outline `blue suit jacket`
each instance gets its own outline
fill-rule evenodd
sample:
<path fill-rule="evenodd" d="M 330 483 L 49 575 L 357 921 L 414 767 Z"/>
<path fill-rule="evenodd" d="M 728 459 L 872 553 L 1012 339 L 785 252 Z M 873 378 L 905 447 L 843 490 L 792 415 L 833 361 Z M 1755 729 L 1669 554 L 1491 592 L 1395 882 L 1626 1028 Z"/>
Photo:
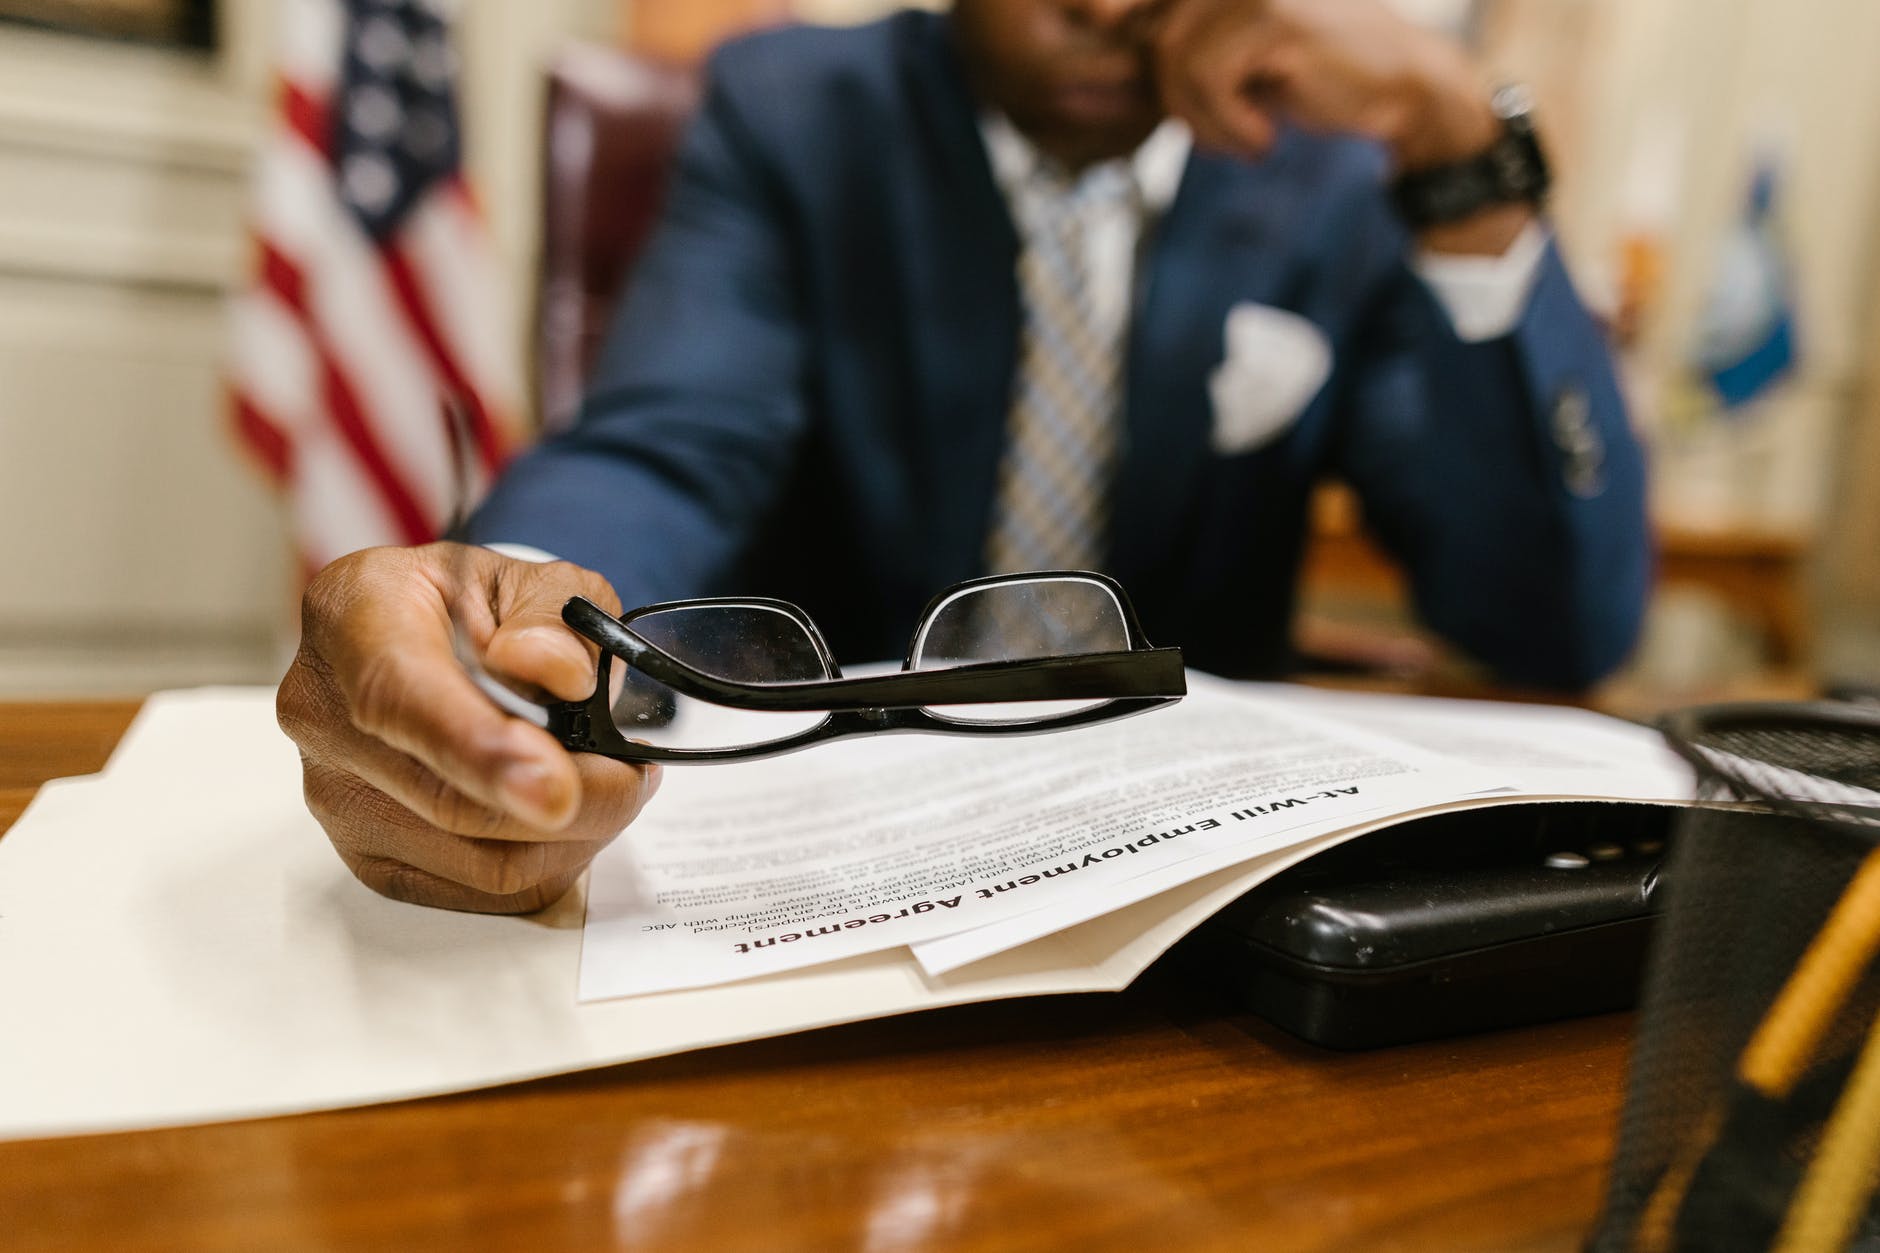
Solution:
<path fill-rule="evenodd" d="M 730 44 L 712 61 L 704 104 L 683 145 L 663 224 L 639 265 L 577 425 L 520 458 L 470 523 L 469 538 L 531 543 L 606 574 L 627 605 L 726 591 L 783 596 L 805 606 L 848 661 L 900 655 L 922 604 L 943 586 L 980 573 L 1018 345 L 1017 236 L 994 180 L 944 17 L 904 14 L 860 30 L 782 30 Z M 1466 346 L 1405 261 L 1412 243 L 1386 203 L 1382 154 L 1363 141 L 1291 135 L 1258 164 L 1197 153 L 1142 259 L 1127 368 L 1126 446 L 1113 497 L 1112 571 L 1133 594 L 1151 640 L 1184 646 L 1191 663 L 1228 674 L 1269 673 L 1283 664 L 1310 485 L 1333 472 L 1357 487 L 1371 527 L 1408 568 L 1420 614 L 1434 628 L 1514 681 L 1579 686 L 1611 668 L 1633 643 L 1649 576 L 1641 465 L 1601 337 L 1551 250 L 1525 318 L 1509 338 Z M 1211 452 L 1209 377 L 1223 359 L 1227 312 L 1247 300 L 1294 312 L 1314 322 L 1334 347 L 1332 378 L 1283 436 L 1243 456 Z"/>

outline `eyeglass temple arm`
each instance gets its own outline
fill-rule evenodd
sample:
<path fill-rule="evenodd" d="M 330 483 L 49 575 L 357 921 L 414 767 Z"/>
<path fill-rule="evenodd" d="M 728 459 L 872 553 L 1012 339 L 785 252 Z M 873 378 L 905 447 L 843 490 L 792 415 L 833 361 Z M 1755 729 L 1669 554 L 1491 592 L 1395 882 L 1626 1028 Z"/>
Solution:
<path fill-rule="evenodd" d="M 902 672 L 876 677 L 755 684 L 733 683 L 696 670 L 651 645 L 603 609 L 578 596 L 564 604 L 562 618 L 572 629 L 651 677 L 687 695 L 732 708 L 779 712 L 840 711 L 1045 700 L 1185 696 L 1185 675 L 1180 648 L 1154 648 L 1019 661 L 979 663 L 941 670 Z"/>

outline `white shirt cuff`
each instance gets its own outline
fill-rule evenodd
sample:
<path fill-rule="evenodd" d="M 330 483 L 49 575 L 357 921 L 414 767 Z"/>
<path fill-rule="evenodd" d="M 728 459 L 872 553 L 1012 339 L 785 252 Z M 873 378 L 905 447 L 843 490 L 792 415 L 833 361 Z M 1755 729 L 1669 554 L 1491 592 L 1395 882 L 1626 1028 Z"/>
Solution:
<path fill-rule="evenodd" d="M 1458 338 L 1470 344 L 1503 337 L 1514 330 L 1525 312 L 1551 236 L 1539 223 L 1530 223 L 1502 255 L 1494 257 L 1420 252 L 1411 264 L 1447 312 Z"/>
<path fill-rule="evenodd" d="M 552 554 L 532 546 L 503 542 L 493 542 L 482 545 L 488 550 L 509 558 L 534 563 L 547 563 L 560 560 Z"/>

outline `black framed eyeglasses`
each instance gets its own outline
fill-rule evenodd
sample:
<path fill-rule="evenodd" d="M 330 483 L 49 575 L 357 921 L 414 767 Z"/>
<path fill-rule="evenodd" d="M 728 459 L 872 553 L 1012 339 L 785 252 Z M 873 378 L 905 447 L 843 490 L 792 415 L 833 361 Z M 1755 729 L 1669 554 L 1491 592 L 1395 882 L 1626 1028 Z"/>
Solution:
<path fill-rule="evenodd" d="M 1180 649 L 1151 647 L 1121 586 L 1105 575 L 1083 571 L 1049 571 L 975 579 L 946 590 L 928 602 L 900 672 L 844 678 L 820 632 L 804 611 L 789 602 L 765 598 L 715 598 L 653 604 L 617 618 L 582 597 L 569 600 L 561 615 L 570 627 L 599 647 L 595 690 L 586 701 L 550 704 L 547 727 L 567 748 L 628 761 L 711 762 L 769 757 L 837 739 L 890 732 L 984 735 L 1037 734 L 1091 725 L 1169 705 L 1187 693 Z"/>

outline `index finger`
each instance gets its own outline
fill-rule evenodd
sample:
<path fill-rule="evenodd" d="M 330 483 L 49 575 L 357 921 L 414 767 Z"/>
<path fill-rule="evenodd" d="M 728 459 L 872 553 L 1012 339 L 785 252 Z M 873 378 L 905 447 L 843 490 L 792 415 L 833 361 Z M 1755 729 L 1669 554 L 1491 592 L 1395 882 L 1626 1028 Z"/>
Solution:
<path fill-rule="evenodd" d="M 542 729 L 503 712 L 469 678 L 446 644 L 437 652 L 392 653 L 370 662 L 350 684 L 344 672 L 337 676 L 347 694 L 355 727 L 423 763 L 446 783 L 482 803 L 501 809 L 544 832 L 565 828 L 579 809 L 581 796 L 577 774 L 567 752 Z"/>
<path fill-rule="evenodd" d="M 582 799 L 577 773 L 567 753 L 544 730 L 501 712 L 471 680 L 456 657 L 450 616 L 425 579 L 415 585 L 357 596 L 342 619 L 344 628 L 321 643 L 355 728 L 420 761 L 446 783 L 479 802 L 504 811 L 543 831 L 557 831 L 573 820 Z"/>

